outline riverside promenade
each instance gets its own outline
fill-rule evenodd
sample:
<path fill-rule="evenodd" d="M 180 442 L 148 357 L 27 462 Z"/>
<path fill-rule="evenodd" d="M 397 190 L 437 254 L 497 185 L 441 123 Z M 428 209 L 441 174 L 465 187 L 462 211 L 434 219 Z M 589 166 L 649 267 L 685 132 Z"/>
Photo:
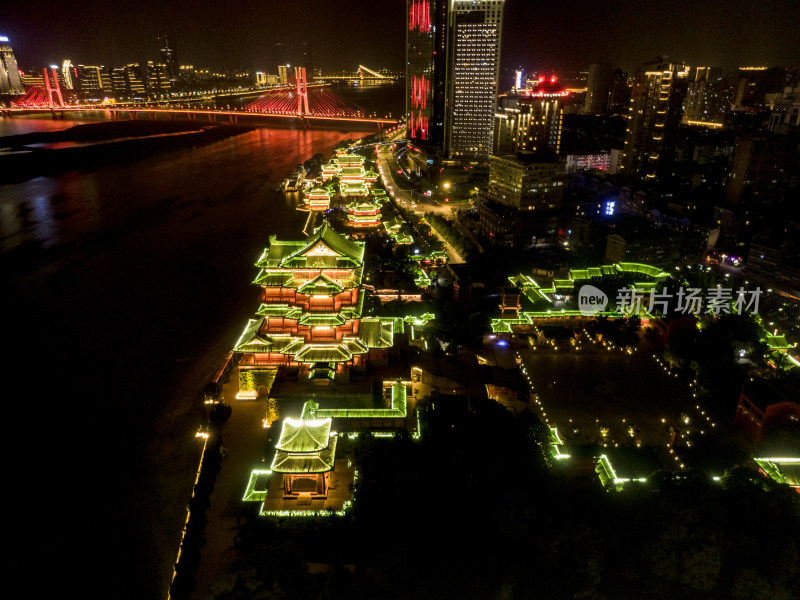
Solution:
<path fill-rule="evenodd" d="M 238 388 L 238 370 L 234 370 L 229 382 L 223 386 L 223 400 L 231 405 L 233 412 L 223 428 L 223 447 L 226 452 L 226 457 L 221 466 L 207 512 L 208 519 L 205 529 L 206 544 L 201 548 L 201 557 L 195 577 L 196 585 L 191 598 L 195 600 L 205 600 L 214 598 L 214 589 L 239 555 L 234 542 L 241 516 L 242 500 L 250 471 L 257 466 L 270 467 L 263 462 L 273 429 L 264 429 L 263 422 L 267 406 L 267 399 L 239 400 L 235 398 Z"/>

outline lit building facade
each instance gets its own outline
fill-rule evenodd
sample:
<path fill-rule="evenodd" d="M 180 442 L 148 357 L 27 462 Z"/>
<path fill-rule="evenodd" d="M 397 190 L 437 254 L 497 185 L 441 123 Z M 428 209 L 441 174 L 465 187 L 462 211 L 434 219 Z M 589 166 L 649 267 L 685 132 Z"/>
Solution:
<path fill-rule="evenodd" d="M 278 65 L 278 80 L 280 84 L 288 84 L 289 80 L 289 65 Z"/>
<path fill-rule="evenodd" d="M 133 63 L 126 66 L 124 69 L 130 95 L 137 98 L 144 97 L 146 93 L 145 78 L 142 68 L 138 63 Z"/>
<path fill-rule="evenodd" d="M 69 59 L 65 59 L 62 64 L 62 71 L 65 87 L 66 89 L 70 90 L 74 89 L 75 85 L 75 69 Z"/>
<path fill-rule="evenodd" d="M 570 92 L 555 87 L 553 80 L 550 86 L 542 86 L 533 89 L 519 90 L 514 94 L 500 99 L 500 105 L 495 114 L 492 154 L 512 154 L 522 150 L 539 151 L 549 150 L 556 153 L 560 152 L 563 111 L 563 105 Z"/>
<path fill-rule="evenodd" d="M 0 36 L 0 94 L 24 94 L 25 92 L 20 76 L 16 58 L 7 36 Z"/>
<path fill-rule="evenodd" d="M 101 68 L 98 66 L 92 66 L 78 65 L 77 70 L 78 86 L 83 97 L 87 99 L 100 99 L 104 93 L 103 81 L 101 75 Z M 111 88 L 107 93 L 111 93 Z"/>
<path fill-rule="evenodd" d="M 242 354 L 240 369 L 272 367 L 296 370 L 298 376 L 325 384 L 334 378 L 348 380 L 352 369 L 364 369 L 368 363 L 385 365 L 393 342 L 393 325 L 391 320 L 382 321 L 378 318 L 362 318 L 364 292 L 361 286 L 364 264 L 364 245 L 350 240 L 337 233 L 325 223 L 304 241 L 279 241 L 273 236 L 268 247 L 256 264 L 260 271 L 255 281 L 262 289 L 257 317 L 249 322 L 234 349 Z"/>
<path fill-rule="evenodd" d="M 406 0 L 406 33 L 407 37 L 406 94 L 407 139 L 415 144 L 441 148 L 444 142 L 445 88 L 446 74 L 446 38 L 447 22 L 446 18 L 449 0 Z"/>
<path fill-rule="evenodd" d="M 668 165 L 673 155 L 678 130 L 683 114 L 683 104 L 686 93 L 689 68 L 685 65 L 657 60 L 640 66 L 636 73 L 626 125 L 626 133 L 620 168 L 619 172 L 649 179 L 655 179 L 661 170 Z"/>
<path fill-rule="evenodd" d="M 525 151 L 515 154 L 490 156 L 490 168 L 488 198 L 479 207 L 479 232 L 493 245 L 511 246 L 528 245 L 534 238 L 541 239 L 552 236 L 558 228 L 558 217 L 562 203 L 564 186 L 564 164 L 551 153 L 536 153 Z"/>
<path fill-rule="evenodd" d="M 152 61 L 148 61 L 147 66 L 147 81 L 149 92 L 161 93 L 168 92 L 172 87 L 172 82 L 169 75 L 168 65 L 155 63 Z"/>
<path fill-rule="evenodd" d="M 451 0 L 448 18 L 448 31 L 447 56 L 448 66 L 445 125 L 445 143 L 444 154 L 448 157 L 487 160 L 492 146 L 499 71 L 504 0 Z"/>

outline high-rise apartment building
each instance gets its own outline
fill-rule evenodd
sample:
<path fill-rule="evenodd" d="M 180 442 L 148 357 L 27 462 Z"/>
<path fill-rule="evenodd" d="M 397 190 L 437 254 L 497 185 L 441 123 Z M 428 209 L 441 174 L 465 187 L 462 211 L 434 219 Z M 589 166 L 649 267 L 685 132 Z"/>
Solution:
<path fill-rule="evenodd" d="M 142 68 L 138 63 L 133 63 L 125 66 L 125 72 L 131 96 L 135 98 L 139 98 L 144 97 L 146 93 L 145 78 Z"/>
<path fill-rule="evenodd" d="M 613 71 L 612 76 L 611 89 L 609 95 L 609 111 L 611 115 L 618 116 L 627 116 L 630 98 L 630 89 L 628 83 L 628 74 L 618 68 Z"/>
<path fill-rule="evenodd" d="M 147 61 L 147 88 L 152 93 L 164 93 L 169 91 L 172 87 L 172 82 L 169 76 L 169 67 L 165 64 L 155 63 L 152 61 Z"/>
<path fill-rule="evenodd" d="M 660 59 L 639 66 L 636 72 L 626 124 L 626 133 L 619 172 L 653 180 L 671 161 L 678 130 L 683 115 L 683 104 L 686 93 L 689 69 L 685 64 L 671 63 Z"/>
<path fill-rule="evenodd" d="M 25 90 L 22 84 L 16 59 L 8 38 L 5 36 L 0 36 L 0 94 L 24 94 Z"/>
<path fill-rule="evenodd" d="M 166 76 L 170 83 L 170 88 L 176 87 L 179 82 L 181 73 L 174 41 L 169 35 L 164 35 L 159 38 L 161 49 L 160 49 L 162 61 L 165 66 L 165 70 Z"/>
<path fill-rule="evenodd" d="M 278 80 L 280 84 L 288 84 L 289 80 L 289 66 L 284 64 L 285 65 L 278 65 Z"/>
<path fill-rule="evenodd" d="M 514 94 L 500 97 L 500 104 L 495 115 L 492 154 L 512 154 L 523 150 L 543 152 L 550 151 L 557 154 L 560 150 L 563 104 L 569 94 L 554 82 L 540 83 L 532 89 L 517 90 Z"/>
<path fill-rule="evenodd" d="M 558 227 L 558 214 L 562 204 L 564 184 L 564 164 L 552 153 L 522 151 L 516 154 L 494 155 L 490 156 L 490 167 L 488 196 L 479 206 L 479 232 L 491 245 L 510 246 L 526 246 L 536 239 L 542 239 L 553 236 Z"/>
<path fill-rule="evenodd" d="M 76 69 L 78 85 L 81 94 L 85 99 L 94 100 L 101 99 L 104 95 L 112 93 L 111 86 L 107 89 L 104 89 L 104 82 L 101 73 L 101 67 L 97 66 L 92 66 L 78 65 Z"/>
<path fill-rule="evenodd" d="M 613 80 L 613 72 L 610 63 L 594 63 L 589 66 L 587 85 L 587 89 L 584 110 L 585 114 L 597 115 L 602 114 L 609 110 L 610 97 Z"/>
<path fill-rule="evenodd" d="M 493 128 L 499 71 L 504 0 L 451 0 L 448 17 L 447 56 L 448 70 L 446 96 L 445 135 L 444 154 L 448 157 L 487 160 L 492 147 Z"/>

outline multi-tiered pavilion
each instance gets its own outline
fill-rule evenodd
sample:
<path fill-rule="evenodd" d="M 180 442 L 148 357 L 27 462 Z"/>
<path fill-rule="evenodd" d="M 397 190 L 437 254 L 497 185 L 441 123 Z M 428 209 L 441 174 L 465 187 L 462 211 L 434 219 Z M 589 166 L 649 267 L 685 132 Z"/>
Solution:
<path fill-rule="evenodd" d="M 336 379 L 348 381 L 352 369 L 363 370 L 368 364 L 385 365 L 388 360 L 388 349 L 393 345 L 393 322 L 375 317 L 362 319 L 364 292 L 361 286 L 364 266 L 364 244 L 350 240 L 333 230 L 326 222 L 307 239 L 299 241 L 280 241 L 274 236 L 270 238 L 270 244 L 256 264 L 260 271 L 254 282 L 262 288 L 256 319 L 250 320 L 236 345 L 235 351 L 242 353 L 240 369 L 273 367 L 296 370 L 299 377 L 305 377 L 324 384 Z"/>

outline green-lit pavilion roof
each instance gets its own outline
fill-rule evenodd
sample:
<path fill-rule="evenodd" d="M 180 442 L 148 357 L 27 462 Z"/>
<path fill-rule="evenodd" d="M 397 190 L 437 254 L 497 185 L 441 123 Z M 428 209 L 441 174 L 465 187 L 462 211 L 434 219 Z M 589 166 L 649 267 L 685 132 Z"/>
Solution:
<path fill-rule="evenodd" d="M 308 420 L 286 418 L 284 420 L 280 438 L 275 447 L 279 450 L 296 453 L 305 452 L 314 452 L 324 449 L 328 445 L 331 428 L 331 419 L 327 418 Z"/>
<path fill-rule="evenodd" d="M 349 361 L 352 357 L 352 353 L 341 344 L 306 344 L 296 353 L 295 358 L 298 362 L 314 363 L 315 362 L 344 362 Z"/>
<path fill-rule="evenodd" d="M 332 161 L 341 166 L 344 165 L 362 165 L 365 159 L 363 156 L 357 155 L 339 155 L 332 158 Z"/>
<path fill-rule="evenodd" d="M 300 293 L 307 294 L 335 294 L 341 292 L 344 288 L 336 282 L 322 273 L 297 288 Z"/>
<path fill-rule="evenodd" d="M 312 327 L 326 327 L 340 326 L 346 323 L 347 319 L 342 314 L 329 314 L 305 313 L 299 318 L 298 323 L 300 325 Z"/>
<path fill-rule="evenodd" d="M 296 241 L 278 241 L 275 235 L 270 237 L 270 244 L 256 263 L 257 267 L 264 269 L 275 268 L 295 268 L 307 266 L 307 257 L 314 258 L 318 257 L 323 258 L 327 257 L 359 266 L 363 263 L 364 251 L 364 244 L 352 241 L 333 230 L 326 221 L 307 239 Z M 260 280 L 266 275 L 261 273 L 255 282 L 263 284 Z"/>
<path fill-rule="evenodd" d="M 295 473 L 323 473 L 334 469 L 335 452 L 338 436 L 330 432 L 331 424 L 331 418 L 308 420 L 286 418 L 284 422 L 280 440 L 277 446 L 277 450 L 271 466 L 273 472 L 290 474 Z"/>
<path fill-rule="evenodd" d="M 390 348 L 393 344 L 393 321 L 389 319 L 383 320 L 375 317 L 364 318 L 360 321 L 359 338 L 370 348 Z"/>
<path fill-rule="evenodd" d="M 301 348 L 303 344 L 303 339 L 301 338 L 283 334 L 271 335 L 261 335 L 259 331 L 264 321 L 264 318 L 249 320 L 244 331 L 237 342 L 234 348 L 236 352 L 259 353 L 273 352 L 277 353 L 290 354 L 295 352 Z"/>

